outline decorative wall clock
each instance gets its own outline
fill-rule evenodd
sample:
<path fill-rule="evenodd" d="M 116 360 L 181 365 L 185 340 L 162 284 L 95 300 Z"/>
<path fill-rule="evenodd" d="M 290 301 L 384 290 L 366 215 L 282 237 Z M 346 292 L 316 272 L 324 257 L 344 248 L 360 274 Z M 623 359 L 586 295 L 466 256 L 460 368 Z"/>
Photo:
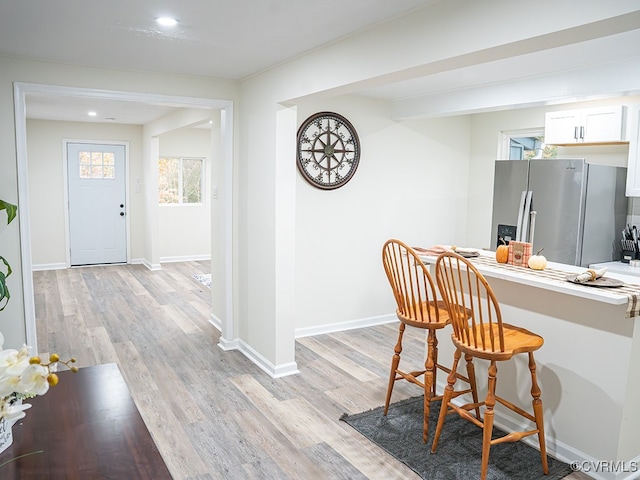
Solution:
<path fill-rule="evenodd" d="M 336 189 L 346 184 L 353 176 L 358 166 L 360 155 L 360 145 L 357 133 L 352 125 L 345 117 L 333 112 L 320 112 L 311 116 L 304 121 L 298 130 L 297 137 L 297 165 L 300 172 L 311 185 L 326 190 Z"/>

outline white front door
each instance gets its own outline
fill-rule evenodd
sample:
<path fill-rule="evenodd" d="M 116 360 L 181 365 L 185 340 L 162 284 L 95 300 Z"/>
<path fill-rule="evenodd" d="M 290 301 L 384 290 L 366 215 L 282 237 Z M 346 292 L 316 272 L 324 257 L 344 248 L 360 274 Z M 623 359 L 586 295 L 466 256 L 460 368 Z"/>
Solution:
<path fill-rule="evenodd" d="M 67 143 L 67 169 L 68 181 L 70 262 L 72 266 L 115 263 L 126 263 L 127 257 L 126 212 L 125 145 Z"/>

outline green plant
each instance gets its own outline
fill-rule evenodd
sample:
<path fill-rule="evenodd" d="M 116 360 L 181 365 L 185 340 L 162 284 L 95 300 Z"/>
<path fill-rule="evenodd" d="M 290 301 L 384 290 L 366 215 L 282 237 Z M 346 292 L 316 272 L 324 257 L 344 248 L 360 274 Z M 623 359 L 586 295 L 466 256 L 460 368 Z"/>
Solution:
<path fill-rule="evenodd" d="M 0 271 L 0 311 L 4 310 L 10 298 L 10 294 L 6 284 L 6 280 L 12 272 L 11 268 L 8 262 L 4 257 L 0 255 L 0 259 L 6 270 L 4 271 Z M 17 210 L 17 206 L 0 199 L 0 210 L 5 210 L 7 214 L 7 225 L 16 217 Z"/>

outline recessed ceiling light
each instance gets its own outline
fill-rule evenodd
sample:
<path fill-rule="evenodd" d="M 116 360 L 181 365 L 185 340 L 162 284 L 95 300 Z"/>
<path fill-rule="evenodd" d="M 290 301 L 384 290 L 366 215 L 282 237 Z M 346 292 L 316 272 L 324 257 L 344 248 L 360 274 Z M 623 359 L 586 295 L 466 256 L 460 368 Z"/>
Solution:
<path fill-rule="evenodd" d="M 157 23 L 162 26 L 175 26 L 178 22 L 175 18 L 169 17 L 160 17 L 156 19 Z"/>
<path fill-rule="evenodd" d="M 97 112 L 94 111 L 90 111 L 89 110 L 88 115 L 93 117 L 97 116 Z"/>

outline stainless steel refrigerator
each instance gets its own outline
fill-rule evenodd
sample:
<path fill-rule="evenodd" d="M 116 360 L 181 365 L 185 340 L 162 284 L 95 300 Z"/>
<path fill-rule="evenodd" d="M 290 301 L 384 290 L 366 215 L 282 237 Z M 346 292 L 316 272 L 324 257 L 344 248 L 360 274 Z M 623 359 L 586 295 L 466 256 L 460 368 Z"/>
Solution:
<path fill-rule="evenodd" d="M 586 163 L 584 159 L 534 159 L 530 160 L 497 160 L 495 166 L 492 231 L 492 245 L 495 249 L 503 238 L 507 243 L 513 240 L 533 243 L 533 253 L 544 247 L 543 254 L 549 261 L 585 266 L 594 263 L 620 260 L 620 238 L 626 222 L 627 200 L 625 193 L 626 168 L 591 164 Z"/>

